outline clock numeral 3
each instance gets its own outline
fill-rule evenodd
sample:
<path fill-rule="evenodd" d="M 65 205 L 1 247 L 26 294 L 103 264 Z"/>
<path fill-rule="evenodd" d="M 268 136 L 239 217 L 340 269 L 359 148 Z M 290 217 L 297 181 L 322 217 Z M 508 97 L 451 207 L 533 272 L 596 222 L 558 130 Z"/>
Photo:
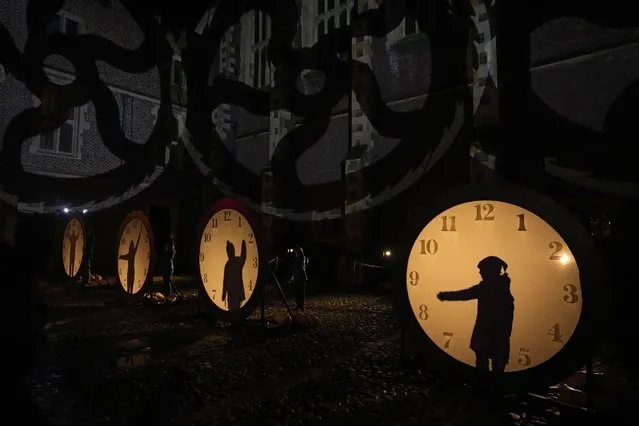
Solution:
<path fill-rule="evenodd" d="M 529 354 L 530 350 L 531 349 L 524 348 L 520 348 L 518 362 L 521 366 L 529 366 L 531 363 L 531 358 Z"/>
<path fill-rule="evenodd" d="M 420 277 L 418 272 L 416 271 L 411 271 L 409 274 L 409 284 L 413 286 L 415 286 L 418 284 L 419 280 Z"/>
<path fill-rule="evenodd" d="M 204 273 L 202 278 L 203 282 L 203 283 L 207 283 L 208 281 L 208 275 L 205 273 Z"/>
<path fill-rule="evenodd" d="M 484 220 L 485 221 L 492 221 L 496 218 L 492 215 L 494 211 L 494 206 L 491 204 L 477 204 L 479 205 L 475 205 L 476 212 L 476 216 L 475 220 L 478 221 Z M 482 210 L 486 212 L 484 216 L 482 218 Z"/>
<path fill-rule="evenodd" d="M 553 342 L 561 343 L 565 343 L 563 341 L 559 323 L 555 323 L 551 329 L 549 330 L 547 334 L 553 337 Z"/>
<path fill-rule="evenodd" d="M 224 213 L 224 221 L 230 221 L 231 219 L 231 211 L 229 210 L 225 210 Z"/>
<path fill-rule="evenodd" d="M 571 284 L 567 284 L 563 286 L 564 291 L 568 293 L 567 294 L 563 296 L 564 301 L 570 304 L 574 304 L 574 303 L 578 302 L 579 298 L 578 293 L 577 295 L 578 290 L 576 286 Z"/>
<path fill-rule="evenodd" d="M 252 262 L 253 260 L 253 268 L 257 268 L 258 264 L 258 260 L 257 257 L 253 257 Z"/>
<path fill-rule="evenodd" d="M 450 344 L 454 334 L 450 332 L 443 332 L 443 334 L 444 338 L 448 338 L 445 340 L 444 347 L 445 349 L 449 349 L 450 348 Z"/>
<path fill-rule="evenodd" d="M 455 221 L 455 216 L 443 216 L 442 219 L 443 220 L 441 232 L 456 232 Z"/>
<path fill-rule="evenodd" d="M 525 215 L 523 214 L 519 214 L 518 216 L 517 214 L 518 220 L 518 231 L 527 231 L 525 224 Z"/>
<path fill-rule="evenodd" d="M 211 242 L 211 233 L 207 233 L 209 232 L 205 233 L 204 234 L 204 242 L 206 243 Z"/>
<path fill-rule="evenodd" d="M 423 304 L 419 306 L 419 318 L 424 321 L 428 319 L 429 317 L 427 310 L 428 310 L 426 305 L 424 304 Z"/>
<path fill-rule="evenodd" d="M 555 251 L 550 255 L 549 259 L 552 260 L 560 260 L 562 255 L 561 254 L 562 248 L 563 250 L 563 245 L 558 242 L 554 241 L 550 243 L 549 244 L 549 248 L 553 249 Z"/>
<path fill-rule="evenodd" d="M 436 240 L 432 239 L 431 239 L 427 241 L 425 240 L 420 240 L 421 248 L 420 254 L 429 254 L 433 255 L 437 253 L 438 251 L 438 244 Z"/>

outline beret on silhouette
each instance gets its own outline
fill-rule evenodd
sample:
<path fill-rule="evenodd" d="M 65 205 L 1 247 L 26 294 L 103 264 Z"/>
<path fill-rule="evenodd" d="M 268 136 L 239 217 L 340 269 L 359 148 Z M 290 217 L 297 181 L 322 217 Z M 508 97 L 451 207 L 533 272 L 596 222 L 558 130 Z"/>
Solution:
<path fill-rule="evenodd" d="M 508 267 L 507 263 L 498 257 L 494 256 L 488 256 L 480 261 L 477 266 L 480 269 L 499 269 L 503 268 L 505 271 Z"/>

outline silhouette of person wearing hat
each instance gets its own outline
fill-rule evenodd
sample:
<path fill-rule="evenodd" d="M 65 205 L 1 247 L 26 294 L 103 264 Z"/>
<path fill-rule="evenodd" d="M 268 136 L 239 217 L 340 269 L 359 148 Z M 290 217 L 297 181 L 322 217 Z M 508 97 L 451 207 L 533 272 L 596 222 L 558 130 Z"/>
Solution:
<path fill-rule="evenodd" d="M 229 241 L 227 241 L 226 248 L 228 258 L 224 270 L 222 296 L 222 302 L 228 298 L 228 310 L 236 310 L 240 308 L 242 303 L 245 299 L 245 293 L 242 273 L 247 257 L 246 241 L 242 240 L 241 252 L 240 256 L 235 256 L 235 246 Z"/>
<path fill-rule="evenodd" d="M 482 280 L 479 284 L 467 289 L 456 291 L 438 293 L 438 299 L 444 301 L 463 301 L 477 299 L 477 316 L 471 340 L 470 347 L 476 354 L 476 367 L 483 371 L 504 372 L 505 368 L 509 361 L 510 349 L 510 339 L 514 314 L 514 299 L 510 291 L 510 279 L 506 271 L 508 266 L 503 260 L 495 256 L 489 256 L 479 262 L 478 267 Z M 492 369 L 488 368 L 490 362 Z"/>

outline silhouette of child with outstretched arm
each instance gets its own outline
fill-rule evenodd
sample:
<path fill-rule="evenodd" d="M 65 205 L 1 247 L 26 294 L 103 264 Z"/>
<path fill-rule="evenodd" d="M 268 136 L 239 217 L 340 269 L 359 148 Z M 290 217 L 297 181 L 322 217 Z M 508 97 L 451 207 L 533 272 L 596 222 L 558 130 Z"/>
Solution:
<path fill-rule="evenodd" d="M 229 241 L 227 241 L 226 249 L 228 258 L 224 270 L 222 297 L 222 302 L 228 298 L 228 310 L 234 310 L 239 309 L 243 300 L 245 299 L 245 294 L 242 273 L 246 260 L 246 242 L 244 239 L 242 243 L 240 256 L 235 256 L 235 246 Z"/>
<path fill-rule="evenodd" d="M 503 260 L 495 256 L 489 256 L 480 261 L 478 266 L 482 280 L 479 284 L 464 290 L 437 293 L 438 299 L 444 301 L 463 301 L 477 299 L 477 316 L 471 340 L 470 347 L 476 354 L 476 368 L 485 371 L 489 371 L 489 361 L 492 363 L 492 372 L 503 372 L 509 361 L 510 349 L 510 340 L 514 311 L 514 299 L 510 291 L 510 279 L 506 270 L 508 266 Z M 504 273 L 500 274 L 503 267 Z"/>
<path fill-rule="evenodd" d="M 133 289 L 135 277 L 135 257 L 140 241 L 141 234 L 142 230 L 141 229 L 136 243 L 134 244 L 132 239 L 129 245 L 129 250 L 126 254 L 119 256 L 119 259 L 126 260 L 127 262 L 127 291 L 129 294 L 133 294 Z"/>

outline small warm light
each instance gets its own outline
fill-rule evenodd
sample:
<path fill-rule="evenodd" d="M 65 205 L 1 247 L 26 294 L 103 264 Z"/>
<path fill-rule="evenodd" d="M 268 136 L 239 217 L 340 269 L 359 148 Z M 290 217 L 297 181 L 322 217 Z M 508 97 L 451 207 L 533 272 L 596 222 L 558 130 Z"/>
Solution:
<path fill-rule="evenodd" d="M 570 259 L 570 256 L 566 254 L 561 255 L 560 259 L 561 264 L 565 265 L 569 263 Z"/>
<path fill-rule="evenodd" d="M 82 212 L 84 214 L 85 214 L 89 211 L 87 209 L 83 209 Z"/>
<path fill-rule="evenodd" d="M 391 252 L 390 250 L 385 250 L 387 251 L 384 251 L 383 255 L 386 257 L 390 257 L 392 253 Z"/>
<path fill-rule="evenodd" d="M 65 213 L 69 213 L 69 209 L 65 207 L 64 209 L 63 207 L 63 212 Z"/>

